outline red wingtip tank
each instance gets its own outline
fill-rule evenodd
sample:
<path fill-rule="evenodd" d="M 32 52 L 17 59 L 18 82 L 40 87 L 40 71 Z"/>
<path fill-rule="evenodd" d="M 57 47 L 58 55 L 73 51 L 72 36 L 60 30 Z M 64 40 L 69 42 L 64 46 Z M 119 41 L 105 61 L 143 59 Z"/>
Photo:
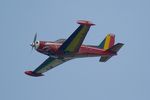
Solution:
<path fill-rule="evenodd" d="M 92 23 L 92 22 L 84 20 L 78 20 L 77 23 L 81 25 L 92 26 L 96 25 Z"/>
<path fill-rule="evenodd" d="M 32 71 L 25 71 L 24 73 L 30 76 L 38 77 L 41 76 L 45 76 L 41 73 L 35 73 Z"/>

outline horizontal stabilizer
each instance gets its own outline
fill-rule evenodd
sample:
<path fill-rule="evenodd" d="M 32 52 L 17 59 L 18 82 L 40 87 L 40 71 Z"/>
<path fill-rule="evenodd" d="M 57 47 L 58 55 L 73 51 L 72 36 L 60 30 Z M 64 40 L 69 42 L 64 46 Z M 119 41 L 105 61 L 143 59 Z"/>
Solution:
<path fill-rule="evenodd" d="M 100 62 L 105 62 L 111 58 L 113 56 L 102 56 L 99 61 Z"/>
<path fill-rule="evenodd" d="M 117 54 L 117 53 L 121 48 L 124 44 L 122 43 L 116 43 L 118 44 L 114 45 L 110 48 L 105 51 L 107 52 L 111 52 L 113 54 L 111 55 L 105 56 L 101 56 L 100 60 L 98 61 L 103 62 L 105 62 L 109 60 L 112 56 Z"/>
<path fill-rule="evenodd" d="M 114 45 L 110 48 L 105 51 L 110 51 L 116 53 L 117 53 L 124 44 L 122 43 L 116 43 L 118 44 Z"/>

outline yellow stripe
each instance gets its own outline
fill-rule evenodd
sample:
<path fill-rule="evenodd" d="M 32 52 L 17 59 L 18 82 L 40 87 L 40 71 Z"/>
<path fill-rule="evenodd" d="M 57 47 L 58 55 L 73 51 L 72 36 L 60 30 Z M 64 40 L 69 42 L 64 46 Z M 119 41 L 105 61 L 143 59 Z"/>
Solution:
<path fill-rule="evenodd" d="M 71 52 L 75 50 L 76 47 L 77 49 L 77 46 L 80 42 L 82 38 L 88 30 L 88 27 L 86 26 L 84 26 L 82 30 L 81 28 L 81 30 L 77 35 L 66 49 L 66 51 L 70 51 Z"/>
<path fill-rule="evenodd" d="M 110 35 L 107 35 L 106 38 L 104 48 L 105 50 L 109 48 L 110 40 Z"/>

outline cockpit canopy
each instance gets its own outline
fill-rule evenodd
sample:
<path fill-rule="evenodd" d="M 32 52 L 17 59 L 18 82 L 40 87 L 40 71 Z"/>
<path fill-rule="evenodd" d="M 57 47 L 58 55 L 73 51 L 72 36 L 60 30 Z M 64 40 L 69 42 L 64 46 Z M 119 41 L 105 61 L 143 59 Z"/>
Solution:
<path fill-rule="evenodd" d="M 64 43 L 66 39 L 59 39 L 54 42 L 60 43 Z"/>

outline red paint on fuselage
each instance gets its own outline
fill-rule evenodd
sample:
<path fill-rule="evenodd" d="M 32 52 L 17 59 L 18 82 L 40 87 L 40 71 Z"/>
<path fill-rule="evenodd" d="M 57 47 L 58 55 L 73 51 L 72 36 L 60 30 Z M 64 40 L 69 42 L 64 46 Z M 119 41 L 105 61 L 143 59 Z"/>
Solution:
<path fill-rule="evenodd" d="M 49 41 L 40 41 L 39 46 L 36 50 L 41 53 L 48 55 L 55 54 L 57 54 L 58 50 L 58 48 L 60 45 L 61 44 L 51 42 Z"/>
<path fill-rule="evenodd" d="M 58 50 L 61 45 L 63 44 L 61 43 L 59 43 L 47 41 L 40 41 L 39 47 L 36 49 L 37 51 L 44 54 L 49 56 L 51 55 L 65 57 L 65 56 L 70 57 L 68 56 L 73 57 L 92 57 L 105 55 L 109 55 L 113 54 L 111 52 L 107 52 L 102 49 L 99 48 L 95 46 L 81 45 L 81 46 L 78 52 L 76 53 L 67 54 L 67 55 L 62 53 Z"/>

